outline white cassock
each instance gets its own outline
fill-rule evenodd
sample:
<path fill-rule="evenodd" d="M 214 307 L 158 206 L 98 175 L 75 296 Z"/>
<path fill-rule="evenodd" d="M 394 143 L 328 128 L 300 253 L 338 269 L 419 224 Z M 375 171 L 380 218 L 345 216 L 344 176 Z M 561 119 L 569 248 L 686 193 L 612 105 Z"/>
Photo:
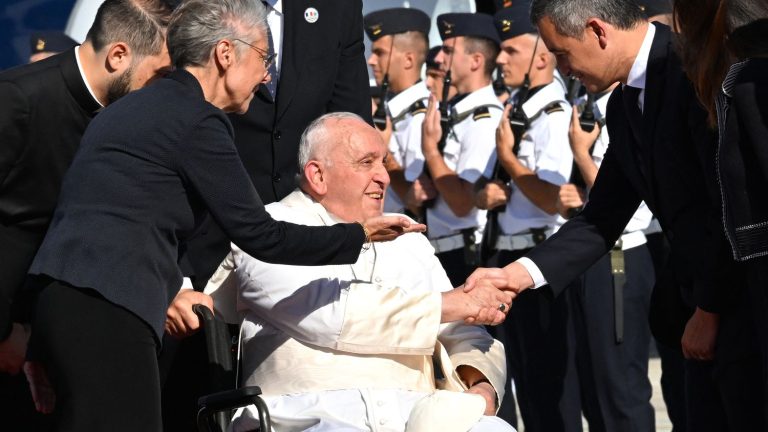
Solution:
<path fill-rule="evenodd" d="M 235 247 L 219 268 L 206 289 L 213 296 L 217 314 L 230 317 L 235 308 L 243 317 L 241 332 L 244 385 L 260 385 L 276 431 L 330 430 L 413 431 L 515 431 L 498 417 L 483 415 L 485 400 L 477 395 L 462 393 L 466 388 L 454 370 L 461 365 L 473 366 L 485 375 L 502 399 L 506 373 L 503 346 L 491 337 L 482 326 L 467 325 L 462 322 L 441 324 L 441 292 L 453 289 L 425 236 L 413 232 L 390 242 L 377 243 L 362 251 L 356 264 L 309 267 L 268 264 L 247 255 Z M 299 190 L 279 202 L 266 207 L 275 219 L 308 225 L 329 225 L 339 222 L 309 196 Z M 253 407 L 238 411 L 233 422 L 234 430 L 251 430 L 259 423 Z M 440 362 L 444 380 L 435 380 L 433 353 Z"/>

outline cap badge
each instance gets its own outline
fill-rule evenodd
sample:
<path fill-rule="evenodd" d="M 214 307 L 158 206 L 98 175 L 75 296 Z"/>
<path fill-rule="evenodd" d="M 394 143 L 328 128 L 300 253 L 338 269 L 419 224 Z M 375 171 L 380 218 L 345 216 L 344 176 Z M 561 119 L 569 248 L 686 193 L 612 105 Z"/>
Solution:
<path fill-rule="evenodd" d="M 376 36 L 382 32 L 382 24 L 380 23 L 376 24 L 374 24 L 370 26 L 369 27 L 370 30 L 372 35 L 375 36 Z"/>
<path fill-rule="evenodd" d="M 38 39 L 36 45 L 36 50 L 38 51 L 42 51 L 45 47 L 46 42 L 42 39 Z"/>
<path fill-rule="evenodd" d="M 454 25 L 453 23 L 450 23 L 444 20 L 443 19 L 443 24 L 445 28 L 444 30 L 444 34 L 447 35 L 448 35 L 452 34 Z"/>
<path fill-rule="evenodd" d="M 506 32 L 510 31 L 512 23 L 512 20 L 504 19 L 501 21 L 502 27 L 502 32 Z"/>

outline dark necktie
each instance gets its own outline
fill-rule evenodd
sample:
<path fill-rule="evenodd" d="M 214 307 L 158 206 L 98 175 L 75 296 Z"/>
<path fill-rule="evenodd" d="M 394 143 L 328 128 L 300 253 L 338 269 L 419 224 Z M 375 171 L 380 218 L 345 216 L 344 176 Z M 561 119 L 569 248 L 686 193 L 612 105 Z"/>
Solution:
<path fill-rule="evenodd" d="M 271 77 L 271 81 L 265 85 L 269 93 L 273 100 L 275 99 L 276 91 L 277 91 L 278 77 L 276 65 L 276 58 L 269 66 L 268 71 Z M 271 31 L 268 27 L 267 31 L 268 45 L 268 55 L 272 56 L 271 55 L 275 53 L 273 40 Z M 268 2 L 263 1 L 264 6 L 266 7 L 268 12 L 272 9 Z"/>
<path fill-rule="evenodd" d="M 623 100 L 627 119 L 637 144 L 641 144 L 642 130 L 642 113 L 638 105 L 638 101 L 641 89 L 629 86 L 624 86 L 622 90 Z"/>

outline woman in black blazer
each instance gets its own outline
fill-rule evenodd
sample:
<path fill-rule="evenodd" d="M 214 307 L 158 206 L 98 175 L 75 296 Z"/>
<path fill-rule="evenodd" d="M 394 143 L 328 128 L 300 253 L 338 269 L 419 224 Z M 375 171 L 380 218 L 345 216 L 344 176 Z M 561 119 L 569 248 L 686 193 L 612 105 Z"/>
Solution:
<path fill-rule="evenodd" d="M 118 430 L 149 431 L 161 429 L 157 354 L 169 301 L 177 293 L 182 277 L 177 263 L 182 242 L 209 213 L 241 249 L 267 262 L 302 265 L 355 263 L 364 241 L 392 239 L 404 231 L 424 230 L 400 217 L 382 218 L 318 228 L 276 222 L 267 214 L 239 158 L 233 142 L 233 130 L 225 112 L 245 112 L 258 86 L 268 81 L 267 68 L 272 59 L 267 50 L 265 10 L 261 3 L 247 0 L 191 0 L 175 11 L 168 29 L 169 52 L 176 71 L 147 88 L 128 95 L 101 112 L 86 130 L 78 153 L 65 178 L 55 217 L 29 272 L 47 281 L 38 298 L 33 326 L 32 351 L 48 371 L 56 396 L 57 430 Z"/>

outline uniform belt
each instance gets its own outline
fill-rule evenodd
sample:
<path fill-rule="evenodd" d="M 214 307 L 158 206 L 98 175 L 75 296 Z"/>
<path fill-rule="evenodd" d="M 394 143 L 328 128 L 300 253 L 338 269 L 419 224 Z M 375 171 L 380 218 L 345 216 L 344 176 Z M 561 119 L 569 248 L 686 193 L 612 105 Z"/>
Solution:
<path fill-rule="evenodd" d="M 496 245 L 496 249 L 499 250 L 513 251 L 533 248 L 535 245 L 532 234 L 528 233 L 529 234 L 505 235 L 500 235 L 497 240 Z"/>
<path fill-rule="evenodd" d="M 627 250 L 644 244 L 647 242 L 645 233 L 640 230 L 628 233 L 622 235 L 616 245 L 619 245 L 619 241 L 622 250 Z"/>
<path fill-rule="evenodd" d="M 460 233 L 429 240 L 431 244 L 435 250 L 435 253 L 441 253 L 463 248 L 464 246 L 464 239 L 462 233 Z"/>

